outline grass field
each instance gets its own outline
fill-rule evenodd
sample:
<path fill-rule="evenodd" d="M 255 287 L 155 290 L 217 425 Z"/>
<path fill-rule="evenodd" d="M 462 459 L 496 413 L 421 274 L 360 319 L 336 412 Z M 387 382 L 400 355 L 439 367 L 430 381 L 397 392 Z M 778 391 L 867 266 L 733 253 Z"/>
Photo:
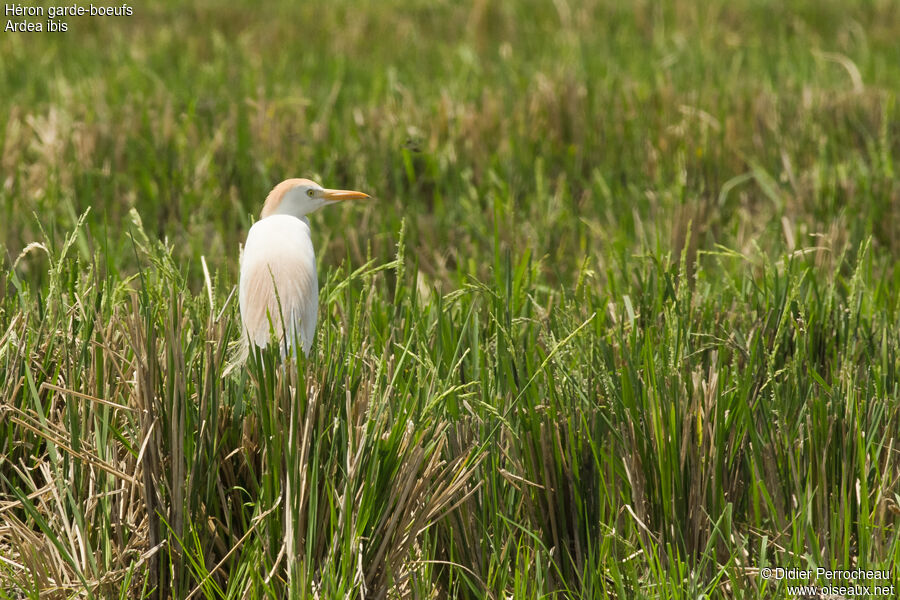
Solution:
<path fill-rule="evenodd" d="M 892 0 L 672 0 L 662 3 L 601 0 L 214 2 L 149 2 L 127 17 L 66 17 L 66 33 L 0 33 L 0 598 L 788 598 L 792 584 L 900 586 L 900 104 L 900 4 Z M 254 353 L 245 366 L 222 378 L 241 330 L 235 297 L 239 248 L 270 187 L 292 175 L 369 192 L 376 200 L 324 209 L 311 217 L 321 290 L 317 339 L 309 359 L 285 369 L 270 353 Z M 765 578 L 773 568 L 888 569 L 887 582 L 864 576 Z"/>

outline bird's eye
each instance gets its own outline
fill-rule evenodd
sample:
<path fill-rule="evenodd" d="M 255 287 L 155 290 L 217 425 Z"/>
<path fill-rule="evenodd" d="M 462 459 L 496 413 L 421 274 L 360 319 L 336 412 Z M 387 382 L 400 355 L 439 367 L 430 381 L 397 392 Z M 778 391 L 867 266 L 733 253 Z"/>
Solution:
<path fill-rule="evenodd" d="M 313 189 L 308 189 L 307 192 L 308 197 L 312 198 L 313 196 L 314 198 L 315 193 Z"/>

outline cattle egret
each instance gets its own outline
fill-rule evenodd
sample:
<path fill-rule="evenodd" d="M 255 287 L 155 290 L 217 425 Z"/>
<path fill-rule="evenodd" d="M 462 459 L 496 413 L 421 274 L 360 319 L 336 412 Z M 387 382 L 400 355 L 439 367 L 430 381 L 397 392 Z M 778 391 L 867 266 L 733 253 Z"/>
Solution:
<path fill-rule="evenodd" d="M 270 323 L 286 354 L 297 338 L 304 354 L 308 354 L 313 341 L 317 317 L 318 287 L 315 257 L 307 215 L 323 206 L 345 200 L 369 198 L 367 194 L 356 191 L 325 189 L 313 181 L 295 178 L 282 181 L 268 194 L 258 221 L 250 229 L 240 262 L 239 302 L 246 347 L 251 343 L 262 348 L 270 341 Z"/>

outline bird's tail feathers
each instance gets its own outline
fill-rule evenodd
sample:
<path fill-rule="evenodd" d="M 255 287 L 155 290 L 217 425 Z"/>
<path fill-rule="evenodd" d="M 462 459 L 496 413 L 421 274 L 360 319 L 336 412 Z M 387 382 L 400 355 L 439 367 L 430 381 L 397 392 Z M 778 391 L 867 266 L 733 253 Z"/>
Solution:
<path fill-rule="evenodd" d="M 238 341 L 234 342 L 230 345 L 235 346 L 231 358 L 227 364 L 222 374 L 223 379 L 227 378 L 237 367 L 239 367 L 245 363 L 248 357 L 249 351 L 249 343 L 246 335 L 242 335 Z"/>

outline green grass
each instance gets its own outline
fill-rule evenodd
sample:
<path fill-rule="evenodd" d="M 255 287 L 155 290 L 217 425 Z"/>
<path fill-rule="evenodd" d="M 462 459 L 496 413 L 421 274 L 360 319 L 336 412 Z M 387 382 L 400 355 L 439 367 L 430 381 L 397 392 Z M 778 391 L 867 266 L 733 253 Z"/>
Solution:
<path fill-rule="evenodd" d="M 542 1 L 229 3 L 204 1 L 135 7 L 133 17 L 69 18 L 66 34 L 1 34 L 0 48 L 0 598 L 559 598 L 785 598 L 791 582 L 762 579 L 764 567 L 888 569 L 895 586 L 900 555 L 900 224 L 899 4 L 891 1 L 695 2 Z M 285 367 L 264 351 L 223 379 L 240 328 L 235 299 L 238 248 L 271 186 L 291 175 L 374 194 L 376 201 L 324 209 L 311 218 L 321 286 L 318 336 L 309 359 Z"/>

